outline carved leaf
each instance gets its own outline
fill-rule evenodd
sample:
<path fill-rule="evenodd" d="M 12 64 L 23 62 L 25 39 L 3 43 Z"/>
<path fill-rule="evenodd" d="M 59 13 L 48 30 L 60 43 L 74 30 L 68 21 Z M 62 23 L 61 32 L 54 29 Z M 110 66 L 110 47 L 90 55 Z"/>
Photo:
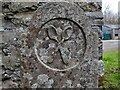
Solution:
<path fill-rule="evenodd" d="M 57 40 L 57 36 L 56 29 L 57 31 L 56 27 L 55 27 L 52 25 L 50 25 L 48 31 L 48 35 L 50 39 L 55 39 L 53 40 L 59 41 Z"/>
<path fill-rule="evenodd" d="M 62 60 L 65 65 L 68 65 L 69 61 L 68 54 L 69 52 L 67 48 L 65 48 L 65 49 L 61 47 L 59 50 L 59 51 L 61 55 Z"/>
<path fill-rule="evenodd" d="M 70 37 L 72 35 L 73 31 L 71 26 L 69 26 L 69 27 L 65 29 L 66 34 L 67 32 L 68 37 Z"/>
<path fill-rule="evenodd" d="M 64 33 L 62 33 L 62 36 L 65 40 L 69 39 L 73 32 L 72 27 L 73 26 L 66 26 L 64 30 Z"/>

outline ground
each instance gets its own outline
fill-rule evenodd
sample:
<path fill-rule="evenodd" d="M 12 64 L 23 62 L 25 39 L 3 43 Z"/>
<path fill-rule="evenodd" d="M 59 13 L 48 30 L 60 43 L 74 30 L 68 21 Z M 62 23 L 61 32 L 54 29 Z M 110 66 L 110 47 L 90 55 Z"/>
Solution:
<path fill-rule="evenodd" d="M 118 84 L 119 84 L 119 80 L 120 72 L 119 73 L 120 68 L 118 64 L 118 60 L 120 52 L 119 46 L 120 40 L 104 40 L 103 43 L 103 54 L 104 68 L 104 74 L 105 72 L 104 77 L 103 88 L 108 88 L 112 90 L 113 88 L 117 88 L 114 90 L 119 90 L 119 88 L 120 88 Z"/>
<path fill-rule="evenodd" d="M 120 90 L 119 84 L 120 80 L 119 82 L 120 75 L 120 71 L 119 73 L 120 69 L 120 68 L 118 64 L 118 57 L 120 56 L 118 56 L 120 53 L 120 51 L 115 50 L 111 50 L 113 51 L 105 52 L 103 54 L 104 68 L 104 76 L 103 87 L 106 88 L 110 88 L 112 90 L 113 88 L 117 88 L 114 90 Z"/>

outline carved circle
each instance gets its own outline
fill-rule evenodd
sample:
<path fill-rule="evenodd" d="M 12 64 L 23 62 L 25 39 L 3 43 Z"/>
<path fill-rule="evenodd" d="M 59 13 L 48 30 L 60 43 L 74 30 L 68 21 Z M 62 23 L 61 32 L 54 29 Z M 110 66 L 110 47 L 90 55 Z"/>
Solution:
<path fill-rule="evenodd" d="M 54 71 L 66 71 L 74 68 L 79 65 L 80 62 L 82 62 L 86 48 L 86 40 L 85 35 L 82 28 L 81 28 L 79 24 L 78 24 L 72 20 L 64 18 L 54 18 L 56 19 L 52 19 L 45 23 L 44 23 L 40 29 L 39 34 L 38 32 L 37 37 L 34 49 L 36 54 L 37 58 L 43 66 Z"/>

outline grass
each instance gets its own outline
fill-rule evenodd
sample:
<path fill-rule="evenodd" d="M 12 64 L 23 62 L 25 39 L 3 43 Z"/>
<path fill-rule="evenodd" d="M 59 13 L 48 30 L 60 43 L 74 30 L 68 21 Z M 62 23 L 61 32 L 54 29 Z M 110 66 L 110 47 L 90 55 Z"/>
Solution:
<path fill-rule="evenodd" d="M 118 60 L 120 53 L 120 51 L 111 51 L 109 52 L 104 52 L 103 55 L 104 67 L 105 73 L 104 77 L 103 88 L 118 88 L 120 90 L 120 85 L 119 87 L 120 81 L 120 68 L 118 64 Z"/>

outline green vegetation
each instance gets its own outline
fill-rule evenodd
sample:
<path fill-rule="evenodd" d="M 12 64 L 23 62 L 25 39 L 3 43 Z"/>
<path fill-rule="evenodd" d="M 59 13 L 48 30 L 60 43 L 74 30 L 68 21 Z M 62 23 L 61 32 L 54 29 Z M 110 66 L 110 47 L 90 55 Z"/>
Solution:
<path fill-rule="evenodd" d="M 120 81 L 120 68 L 118 64 L 119 59 L 118 61 L 118 59 L 120 54 L 120 51 L 112 51 L 108 52 L 104 52 L 103 55 L 104 67 L 105 73 L 104 77 L 104 81 L 103 84 L 104 82 L 103 88 L 116 88 L 120 89 L 120 85 L 119 87 Z"/>

